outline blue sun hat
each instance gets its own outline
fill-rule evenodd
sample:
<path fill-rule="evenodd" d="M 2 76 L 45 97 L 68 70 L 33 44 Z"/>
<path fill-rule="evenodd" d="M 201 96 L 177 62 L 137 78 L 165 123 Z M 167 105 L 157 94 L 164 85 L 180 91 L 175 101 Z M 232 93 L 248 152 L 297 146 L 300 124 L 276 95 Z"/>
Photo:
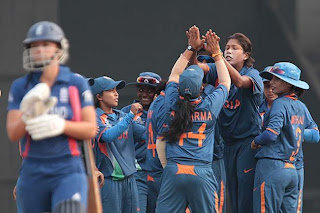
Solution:
<path fill-rule="evenodd" d="M 91 88 L 92 93 L 94 96 L 104 91 L 106 91 L 114 88 L 121 89 L 125 87 L 125 81 L 121 80 L 119 81 L 115 81 L 111 78 L 106 76 L 102 76 L 94 79 L 92 78 L 88 80 L 89 84 Z"/>
<path fill-rule="evenodd" d="M 203 70 L 198 66 L 196 65 L 191 65 L 184 70 L 179 79 L 179 90 L 182 96 L 188 97 L 191 99 L 197 98 L 199 96 L 204 74 Z"/>
<path fill-rule="evenodd" d="M 260 73 L 265 72 L 269 72 L 271 70 L 272 66 L 269 66 L 265 67 L 263 71 Z M 271 80 L 264 78 L 263 79 L 262 77 L 263 82 L 267 82 Z"/>
<path fill-rule="evenodd" d="M 136 81 L 136 82 L 129 83 L 126 85 L 144 85 L 156 87 L 160 82 L 161 81 L 161 77 L 157 74 L 153 72 L 143 72 L 141 73 L 140 73 Z"/>
<path fill-rule="evenodd" d="M 284 81 L 294 86 L 305 90 L 309 89 L 309 85 L 305 82 L 300 80 L 301 70 L 295 65 L 289 62 L 280 62 L 275 64 L 274 65 L 269 71 L 264 71 L 260 73 L 260 76 L 269 80 L 271 80 L 273 75 Z"/>

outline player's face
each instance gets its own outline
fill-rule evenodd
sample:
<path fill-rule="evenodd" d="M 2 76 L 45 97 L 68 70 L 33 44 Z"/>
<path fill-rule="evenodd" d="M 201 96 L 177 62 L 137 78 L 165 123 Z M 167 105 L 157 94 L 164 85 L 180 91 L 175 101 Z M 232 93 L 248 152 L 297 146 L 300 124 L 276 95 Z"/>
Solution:
<path fill-rule="evenodd" d="M 114 88 L 103 92 L 101 96 L 100 96 L 102 104 L 108 108 L 117 107 L 118 105 L 119 94 L 118 93 L 116 88 Z"/>
<path fill-rule="evenodd" d="M 137 96 L 140 101 L 140 102 L 144 109 L 148 109 L 152 102 L 154 98 L 155 92 L 155 88 L 151 86 L 142 85 L 138 85 L 140 86 L 137 86 Z"/>
<path fill-rule="evenodd" d="M 242 48 L 237 39 L 230 39 L 227 43 L 225 47 L 224 56 L 227 61 L 234 67 L 239 71 L 244 65 L 246 59 L 247 60 L 248 58 L 248 54 L 244 52 L 243 48 Z"/>
<path fill-rule="evenodd" d="M 266 98 L 270 101 L 276 100 L 275 99 L 279 96 L 277 95 L 274 93 L 273 93 L 271 88 L 270 81 L 265 81 L 264 84 L 264 94 Z"/>
<path fill-rule="evenodd" d="M 291 85 L 287 83 L 279 78 L 275 76 L 274 75 L 270 82 L 271 88 L 273 93 L 274 93 L 278 95 L 282 95 L 290 92 L 291 90 Z"/>
<path fill-rule="evenodd" d="M 30 44 L 30 54 L 34 62 L 39 62 L 45 60 L 56 60 L 58 59 L 58 55 L 54 55 L 59 51 L 59 47 L 57 43 L 49 41 L 38 41 Z"/>

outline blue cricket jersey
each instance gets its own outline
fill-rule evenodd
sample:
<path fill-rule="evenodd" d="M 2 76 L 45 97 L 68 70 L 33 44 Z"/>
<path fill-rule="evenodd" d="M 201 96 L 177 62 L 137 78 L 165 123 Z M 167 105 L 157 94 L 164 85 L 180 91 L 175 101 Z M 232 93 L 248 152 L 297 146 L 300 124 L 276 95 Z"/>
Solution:
<path fill-rule="evenodd" d="M 239 72 L 241 76 L 248 76 L 252 80 L 253 84 L 253 88 L 237 88 L 233 83 L 231 85 L 228 98 L 223 107 L 219 116 L 221 134 L 226 144 L 231 144 L 248 137 L 253 136 L 259 135 L 261 128 L 261 118 L 259 112 L 259 107 L 262 102 L 263 98 L 263 83 L 258 71 L 252 67 L 243 67 Z M 208 63 L 210 70 L 206 77 L 206 81 L 212 85 L 216 85 L 218 78 L 216 70 L 216 67 L 214 63 Z"/>
<path fill-rule="evenodd" d="M 139 165 L 143 170 L 147 170 L 146 153 L 147 148 L 147 144 L 146 141 L 135 141 L 135 156 Z M 145 127 L 146 127 L 146 125 L 147 115 L 148 111 L 144 110 L 141 112 L 140 112 L 135 116 L 134 121 L 139 124 Z M 128 105 L 123 108 L 122 109 L 123 112 L 128 113 L 130 112 L 131 106 L 132 105 Z M 138 101 L 134 101 L 135 104 Z"/>
<path fill-rule="evenodd" d="M 114 180 L 121 180 L 131 175 L 136 172 L 135 161 L 134 141 L 146 140 L 145 133 L 145 127 L 142 126 L 132 121 L 134 116 L 132 113 L 125 113 L 119 110 L 113 109 L 113 114 L 106 114 L 101 108 L 96 108 L 97 121 L 99 128 L 99 132 L 95 139 L 96 141 L 96 160 L 97 168 L 103 173 L 106 178 L 111 178 Z"/>
<path fill-rule="evenodd" d="M 221 159 L 223 158 L 224 148 L 224 144 L 223 140 L 221 136 L 219 124 L 219 118 L 218 118 L 215 125 L 214 138 L 214 145 L 213 160 Z M 204 98 L 214 91 L 215 89 L 215 87 L 210 84 L 209 84 L 205 86 L 203 91 L 201 94 L 202 97 Z"/>
<path fill-rule="evenodd" d="M 166 112 L 164 104 L 165 100 L 165 94 L 163 90 L 158 97 L 152 103 L 150 107 L 148 112 L 147 123 L 146 122 L 147 128 L 148 141 L 147 152 L 147 161 L 148 171 L 156 173 L 162 173 L 163 168 L 162 167 L 160 160 L 159 160 L 156 148 L 156 143 L 157 137 L 159 132 L 162 132 L 164 128 L 166 128 Z"/>
<path fill-rule="evenodd" d="M 301 144 L 303 140 L 304 130 L 307 128 L 317 128 L 317 126 L 312 119 L 310 114 L 306 106 L 302 102 L 298 100 L 296 94 L 290 94 L 288 95 L 279 96 L 273 103 L 269 111 L 265 114 L 263 130 L 272 132 L 277 135 L 278 135 L 275 141 L 267 144 L 263 144 L 262 146 L 256 155 L 256 158 L 267 158 L 276 159 L 291 163 L 295 163 L 297 154 L 298 154 Z"/>
<path fill-rule="evenodd" d="M 196 105 L 192 119 L 193 123 L 191 131 L 183 133 L 178 141 L 171 142 L 167 142 L 166 149 L 166 156 L 168 160 L 171 160 L 177 163 L 197 165 L 206 164 L 211 164 L 213 159 L 214 133 L 214 127 L 219 113 L 228 96 L 228 92 L 226 86 L 220 84 L 215 90 L 203 99 L 200 96 L 194 103 Z M 165 101 L 166 111 L 174 113 L 176 110 L 176 101 L 178 97 L 178 84 L 173 82 L 168 82 L 166 89 Z"/>
<path fill-rule="evenodd" d="M 298 153 L 296 157 L 296 164 L 295 162 L 296 169 L 300 169 L 304 167 L 304 158 L 303 149 L 301 145 Z M 309 111 L 307 110 L 306 111 L 306 117 L 309 124 L 306 128 L 309 129 L 318 129 L 318 127 L 314 120 L 313 119 Z M 306 110 L 307 109 L 306 107 L 305 105 Z"/>
<path fill-rule="evenodd" d="M 81 106 L 83 108 L 87 106 L 93 106 L 92 93 L 86 80 L 81 75 L 71 72 L 69 68 L 65 66 L 60 66 L 58 75 L 51 89 L 51 97 L 56 97 L 58 100 L 57 104 L 47 113 L 52 114 L 57 114 L 67 120 L 72 120 L 73 114 L 70 104 L 68 90 L 69 86 L 75 86 L 78 88 L 80 96 Z M 21 154 L 23 158 L 44 159 L 60 158 L 66 156 L 80 156 L 81 153 L 76 140 L 63 134 L 58 136 L 41 140 L 34 141 L 27 133 L 21 140 Z M 37 84 L 40 83 L 40 78 L 43 72 L 36 71 L 15 80 L 12 84 L 10 90 L 7 110 L 19 110 L 21 101 L 25 94 Z"/>

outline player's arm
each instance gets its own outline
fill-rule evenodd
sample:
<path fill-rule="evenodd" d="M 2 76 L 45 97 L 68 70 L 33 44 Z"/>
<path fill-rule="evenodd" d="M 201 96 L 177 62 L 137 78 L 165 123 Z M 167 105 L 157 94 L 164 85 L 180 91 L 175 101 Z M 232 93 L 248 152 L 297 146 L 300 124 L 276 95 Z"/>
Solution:
<path fill-rule="evenodd" d="M 165 168 L 165 167 L 167 163 L 166 156 L 166 151 L 165 153 L 166 147 L 166 143 L 163 139 L 162 137 L 158 137 L 156 141 L 156 146 L 158 157 L 160 161 L 163 168 Z"/>
<path fill-rule="evenodd" d="M 259 135 L 255 137 L 254 141 L 252 141 L 251 146 L 252 148 L 255 147 L 268 144 L 275 142 L 278 137 L 280 134 L 281 130 L 284 125 L 285 116 L 286 116 L 285 108 L 283 107 L 283 103 L 280 101 L 274 101 L 271 109 L 270 110 L 270 117 L 267 128 Z"/>
<path fill-rule="evenodd" d="M 219 82 L 219 84 L 222 84 L 226 86 L 228 91 L 229 91 L 231 82 L 230 76 L 228 72 L 227 68 L 223 60 L 222 54 L 220 51 L 220 46 L 219 44 L 220 38 L 210 29 L 205 35 L 207 43 L 205 44 L 205 48 L 213 57 L 214 58 L 218 76 Z"/>
<path fill-rule="evenodd" d="M 103 124 L 99 120 L 99 133 L 96 137 L 97 141 L 100 142 L 105 142 L 109 143 L 112 142 L 124 132 L 129 126 L 131 124 L 134 117 L 138 112 L 140 110 L 142 110 L 142 108 L 141 104 L 137 103 L 135 103 L 131 105 L 131 109 L 130 112 L 125 115 L 121 121 L 120 121 L 114 126 L 110 128 L 108 128 Z"/>
<path fill-rule="evenodd" d="M 273 130 L 267 128 L 263 133 L 258 136 L 256 136 L 254 140 L 253 140 L 251 144 L 251 148 L 254 149 L 258 148 L 262 145 L 264 145 L 272 143 L 276 140 L 279 134 Z"/>
<path fill-rule="evenodd" d="M 312 143 L 318 143 L 319 141 L 320 136 L 319 134 L 319 130 L 317 125 L 313 119 L 308 109 L 305 106 L 306 110 L 306 116 L 305 120 L 306 124 L 306 128 L 305 128 L 303 137 L 304 141 Z"/>
<path fill-rule="evenodd" d="M 22 120 L 21 118 L 22 116 L 22 112 L 19 110 L 9 110 L 7 116 L 7 121 L 6 125 L 8 137 L 11 140 L 9 141 L 15 142 L 19 141 L 21 138 L 25 136 L 26 132 L 25 128 L 25 124 Z"/>
<path fill-rule="evenodd" d="M 225 59 L 223 59 L 226 65 L 228 70 L 231 77 L 232 82 L 236 87 L 241 88 L 251 88 L 253 87 L 253 83 L 249 76 L 243 75 L 242 77 L 239 72 L 224 58 Z"/>
<path fill-rule="evenodd" d="M 205 40 L 200 40 L 200 33 L 198 27 L 194 26 L 192 26 L 186 33 L 188 40 L 188 45 L 192 46 L 194 49 L 194 51 L 188 50 L 186 49 L 180 56 L 177 60 L 172 69 L 169 78 L 168 82 L 172 81 L 178 83 L 179 81 L 179 77 L 182 73 L 188 64 L 191 58 L 196 56 L 196 50 L 198 50 L 202 48 L 204 41 Z"/>
<path fill-rule="evenodd" d="M 7 132 L 8 136 L 11 141 L 19 141 L 23 137 L 24 137 L 27 131 L 25 130 L 26 124 L 25 126 L 26 121 L 37 117 L 47 112 L 50 108 L 56 104 L 57 98 L 50 98 L 50 89 L 48 85 L 44 83 L 40 83 L 35 86 L 30 90 L 22 97 L 20 86 L 21 86 L 16 80 L 10 88 L 10 92 L 9 97 L 15 97 L 13 98 L 9 98 L 8 107 L 9 108 L 7 116 Z"/>
<path fill-rule="evenodd" d="M 81 109 L 81 116 L 82 120 L 80 122 L 76 122 L 67 120 L 65 121 L 65 125 L 64 134 L 77 139 L 86 140 L 95 137 L 96 133 L 96 119 L 95 110 L 93 106 L 87 106 Z"/>
<path fill-rule="evenodd" d="M 147 141 L 146 128 L 146 127 L 135 122 L 133 122 L 133 133 L 134 141 L 141 142 L 145 142 Z"/>
<path fill-rule="evenodd" d="M 305 129 L 304 132 L 303 139 L 307 142 L 314 143 L 318 143 L 319 141 L 320 136 L 319 135 L 319 130 L 317 129 Z"/>

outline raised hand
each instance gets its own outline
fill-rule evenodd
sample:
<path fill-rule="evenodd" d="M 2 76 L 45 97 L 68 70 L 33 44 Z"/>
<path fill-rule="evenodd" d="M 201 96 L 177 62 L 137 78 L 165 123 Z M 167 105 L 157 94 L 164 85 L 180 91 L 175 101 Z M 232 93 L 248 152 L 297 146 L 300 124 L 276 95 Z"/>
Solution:
<path fill-rule="evenodd" d="M 197 51 L 201 49 L 202 48 L 205 41 L 205 39 L 200 39 L 200 32 L 198 27 L 194 25 L 187 31 L 186 30 L 186 35 L 188 39 L 188 45 L 190 45 Z"/>
<path fill-rule="evenodd" d="M 202 37 L 206 39 L 206 43 L 204 45 L 205 50 L 209 52 L 209 53 L 213 55 L 217 55 L 221 52 L 219 43 L 220 39 L 220 37 L 216 35 L 216 34 L 214 31 L 213 33 L 211 29 L 209 30 L 208 30 L 205 36 Z"/>
<path fill-rule="evenodd" d="M 141 104 L 139 103 L 133 103 L 132 105 L 131 103 L 131 107 L 130 111 L 135 115 L 139 112 L 137 111 L 141 111 L 143 108 Z"/>

